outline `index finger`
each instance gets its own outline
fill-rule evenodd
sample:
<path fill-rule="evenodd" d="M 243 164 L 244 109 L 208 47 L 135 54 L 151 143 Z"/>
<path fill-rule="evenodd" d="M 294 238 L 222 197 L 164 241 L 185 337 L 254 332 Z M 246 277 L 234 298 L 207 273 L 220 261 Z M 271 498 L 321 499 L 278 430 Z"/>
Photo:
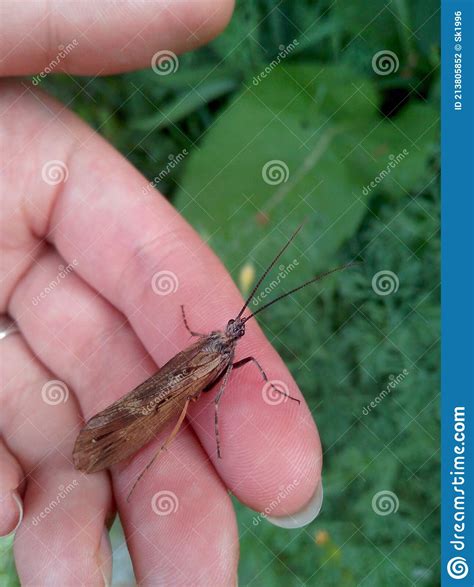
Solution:
<path fill-rule="evenodd" d="M 99 3 L 78 1 L 38 0 L 31 2 L 18 2 L 14 0 L 2 1 L 2 21 L 7 24 L 0 39 L 0 76 L 31 75 L 41 72 L 66 72 L 82 75 L 106 75 L 148 67 L 153 56 L 158 52 L 183 53 L 204 44 L 213 38 L 224 28 L 231 16 L 233 7 L 233 0 L 209 0 L 169 2 L 169 0 L 115 1 L 103 1 Z"/>
<path fill-rule="evenodd" d="M 163 364 L 191 342 L 181 318 L 180 305 L 188 307 L 188 318 L 193 329 L 204 332 L 224 328 L 229 318 L 234 317 L 244 302 L 229 275 L 217 257 L 171 205 L 157 193 L 144 198 L 141 193 L 146 180 L 107 143 L 72 114 L 62 111 L 60 104 L 38 93 L 13 102 L 11 115 L 13 119 L 27 112 L 34 130 L 28 148 L 34 150 L 34 158 L 19 148 L 13 163 L 21 177 L 31 177 L 26 215 L 36 232 L 45 235 L 83 278 L 125 315 L 149 352 L 158 364 Z M 264 510 L 272 502 L 272 516 L 288 515 L 300 510 L 313 496 L 319 483 L 321 467 L 321 449 L 315 425 L 306 404 L 268 402 L 262 393 L 263 383 L 257 370 L 250 365 L 241 369 L 230 378 L 220 409 L 220 424 L 223 459 L 217 459 L 214 429 L 213 393 L 203 395 L 191 413 L 193 427 L 226 485 L 240 500 L 257 510 Z M 238 346 L 236 359 L 254 355 L 265 369 L 270 379 L 284 382 L 292 396 L 302 396 L 283 362 L 253 319 Z M 61 161 L 68 181 L 52 186 L 41 180 L 41 164 L 47 160 Z M 289 488 L 284 499 L 276 503 L 275 498 L 283 488 Z M 64 134 L 64 126 L 71 131 L 62 144 L 56 138 Z M 45 105 L 44 111 L 36 107 L 38 96 Z M 59 117 L 51 122 L 51 111 Z M 32 170 L 31 161 L 38 162 Z"/>

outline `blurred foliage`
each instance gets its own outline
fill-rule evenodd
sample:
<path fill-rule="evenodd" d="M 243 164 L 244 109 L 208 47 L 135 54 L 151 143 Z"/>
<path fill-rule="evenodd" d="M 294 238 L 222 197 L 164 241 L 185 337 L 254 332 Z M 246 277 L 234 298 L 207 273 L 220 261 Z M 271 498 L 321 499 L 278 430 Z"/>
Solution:
<path fill-rule="evenodd" d="M 269 309 L 261 323 L 306 395 L 324 442 L 325 503 L 320 517 L 304 530 L 288 531 L 253 521 L 253 513 L 237 503 L 241 537 L 240 585 L 436 585 L 438 581 L 439 544 L 439 244 L 438 141 L 439 77 L 439 4 L 432 1 L 358 2 L 248 0 L 239 2 L 228 30 L 208 46 L 181 58 L 177 73 L 158 77 L 151 69 L 107 78 L 75 78 L 65 75 L 50 76 L 41 86 L 62 100 L 107 138 L 150 179 L 166 169 L 169 159 L 186 149 L 191 154 L 168 172 L 158 186 L 212 245 L 237 280 L 241 266 L 261 268 L 303 217 L 308 223 L 286 260 L 298 256 L 302 266 L 287 281 L 294 285 L 313 273 L 353 258 L 364 259 L 363 268 L 346 272 Z M 388 296 L 376 295 L 371 286 L 372 276 L 383 269 L 393 271 L 399 279 L 399 290 Z M 374 74 L 372 56 L 382 49 L 395 52 L 399 60 L 399 69 L 387 77 Z M 373 496 L 384 489 L 396 493 L 400 509 L 389 516 L 376 515 L 371 505 Z M 270 160 L 284 161 L 288 168 L 288 180 L 274 187 L 264 182 L 261 168 Z M 267 77 L 255 85 L 254 78 L 295 38 L 299 44 Z M 410 374 L 366 416 L 363 411 L 404 368 Z M 409 153 L 375 188 L 364 189 L 403 148 Z"/>
<path fill-rule="evenodd" d="M 13 536 L 0 537 L 0 584 L 4 587 L 17 587 L 19 583 L 16 573 L 13 556 Z"/>
<path fill-rule="evenodd" d="M 364 192 L 363 188 L 405 148 L 408 154 L 383 181 L 383 189 L 401 199 L 425 182 L 427 165 L 435 153 L 438 115 L 434 108 L 412 103 L 391 120 L 379 120 L 376 91 L 371 81 L 353 74 L 347 67 L 286 65 L 275 71 L 256 88 L 252 85 L 238 94 L 222 116 L 218 119 L 186 166 L 175 201 L 178 208 L 206 238 L 212 233 L 211 243 L 217 251 L 225 250 L 230 269 L 241 263 L 245 243 L 258 242 L 258 253 L 267 260 L 293 227 L 307 217 L 305 256 L 319 269 L 326 268 L 341 245 L 353 233 L 368 210 L 372 190 Z M 274 161 L 274 170 L 281 173 L 281 183 L 273 185 L 280 177 L 264 181 L 270 174 L 262 170 L 268 161 Z M 271 233 L 281 222 L 281 228 Z M 268 233 L 268 238 L 257 238 Z M 306 247 L 312 247 L 311 255 Z"/>

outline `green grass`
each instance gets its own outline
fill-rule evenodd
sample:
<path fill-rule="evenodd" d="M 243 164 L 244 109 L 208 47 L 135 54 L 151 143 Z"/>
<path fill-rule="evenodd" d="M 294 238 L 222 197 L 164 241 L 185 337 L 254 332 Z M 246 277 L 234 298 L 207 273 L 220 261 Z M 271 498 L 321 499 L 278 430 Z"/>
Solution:
<path fill-rule="evenodd" d="M 370 3 L 307 2 L 242 1 L 228 30 L 208 47 L 181 58 L 177 74 L 159 78 L 150 70 L 100 79 L 51 76 L 42 84 L 102 133 L 150 179 L 166 167 L 170 156 L 186 150 L 191 154 L 165 177 L 159 187 L 205 237 L 217 232 L 210 241 L 237 280 L 244 260 L 261 267 L 277 244 L 302 217 L 309 218 L 307 236 L 302 235 L 304 276 L 355 257 L 364 260 L 361 270 L 345 272 L 320 289 L 305 289 L 294 299 L 269 310 L 261 324 L 282 355 L 305 394 L 319 428 L 324 446 L 325 503 L 321 516 L 307 528 L 290 532 L 266 524 L 253 525 L 253 513 L 236 503 L 241 539 L 240 585 L 437 585 L 439 568 L 439 197 L 438 165 L 439 51 L 437 4 L 424 2 Z M 291 175 L 281 199 L 272 205 L 277 189 L 261 182 L 262 161 L 281 159 L 288 163 Z M 385 167 L 390 154 L 398 154 L 405 146 L 411 153 L 390 176 L 363 198 L 361 189 Z M 272 112 L 286 110 L 251 147 L 236 158 L 234 167 L 225 165 L 255 133 L 269 112 L 257 106 L 264 96 Z M 383 48 L 397 53 L 401 67 L 391 76 L 376 76 L 371 66 L 372 56 Z M 298 48 L 257 88 L 251 81 L 278 54 L 278 46 L 299 39 Z M 371 285 L 373 276 L 382 269 L 395 273 L 399 281 L 398 291 L 386 296 L 376 295 Z M 391 491 L 398 497 L 398 511 L 385 517 L 375 514 L 371 499 L 380 491 Z M 404 368 L 409 374 L 365 416 L 364 410 Z M 291 84 L 311 80 L 320 67 L 324 73 L 296 100 Z M 11 558 L 0 571 L 3 584 L 14 584 Z M 357 105 L 345 101 L 353 91 L 353 83 L 364 90 Z M 243 196 L 242 191 L 265 213 L 267 224 Z M 306 161 L 327 140 L 322 157 Z M 298 139 L 308 136 L 308 149 L 299 149 Z M 328 136 L 317 130 L 327 121 Z M 266 234 L 265 246 L 257 245 Z"/>

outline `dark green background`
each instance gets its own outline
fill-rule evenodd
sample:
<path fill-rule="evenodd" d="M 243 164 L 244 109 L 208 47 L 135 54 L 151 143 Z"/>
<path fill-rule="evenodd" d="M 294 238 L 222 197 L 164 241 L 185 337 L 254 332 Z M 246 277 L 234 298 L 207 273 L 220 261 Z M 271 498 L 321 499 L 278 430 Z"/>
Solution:
<path fill-rule="evenodd" d="M 240 585 L 438 585 L 439 559 L 439 169 L 439 5 L 432 1 L 277 2 L 249 0 L 239 2 L 229 28 L 209 46 L 179 58 L 179 71 L 160 77 L 150 70 L 98 79 L 51 75 L 40 86 L 58 97 L 99 131 L 151 180 L 184 148 L 189 154 L 158 186 L 217 252 L 238 282 L 245 263 L 259 269 L 301 219 L 308 219 L 296 246 L 285 259 L 300 258 L 299 270 L 284 281 L 287 289 L 317 272 L 354 258 L 362 259 L 364 264 L 269 310 L 260 322 L 298 381 L 314 414 L 324 445 L 325 502 L 320 517 L 306 528 L 292 532 L 252 522 L 254 513 L 237 504 L 241 541 Z M 283 160 L 289 169 L 288 182 L 272 187 L 262 180 L 262 166 L 269 160 Z M 388 76 L 377 75 L 371 66 L 373 54 L 386 49 L 396 53 L 400 68 Z M 375 273 L 389 270 L 398 276 L 399 290 L 387 296 L 376 295 L 370 284 Z M 386 516 L 376 515 L 371 498 L 379 491 L 391 491 L 398 497 L 398 511 Z M 298 47 L 258 85 L 251 82 L 277 55 L 280 47 L 298 39 Z M 410 374 L 366 416 L 363 410 L 403 368 Z M 403 148 L 408 156 L 367 195 L 363 190 Z M 0 572 L 3 584 L 16 583 L 11 561 Z"/>

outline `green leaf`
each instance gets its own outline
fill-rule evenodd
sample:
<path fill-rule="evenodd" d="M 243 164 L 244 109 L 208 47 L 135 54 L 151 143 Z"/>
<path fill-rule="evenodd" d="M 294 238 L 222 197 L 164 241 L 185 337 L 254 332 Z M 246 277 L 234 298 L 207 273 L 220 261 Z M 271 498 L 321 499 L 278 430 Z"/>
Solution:
<path fill-rule="evenodd" d="M 365 149 L 375 160 L 373 166 L 374 172 L 372 181 L 386 171 L 387 173 L 381 182 L 377 184 L 377 190 L 398 197 L 408 196 L 410 191 L 419 192 L 432 177 L 427 164 L 439 149 L 439 123 L 440 119 L 438 111 L 426 104 L 412 103 L 393 119 L 387 119 L 361 142 L 361 148 Z"/>
<path fill-rule="evenodd" d="M 434 140 L 436 131 L 435 114 L 426 106 L 412 106 L 396 120 L 384 120 L 379 113 L 376 89 L 373 83 L 355 74 L 347 68 L 284 64 L 261 76 L 255 76 L 222 114 L 188 162 L 175 202 L 178 208 L 205 237 L 212 235 L 210 241 L 234 272 L 242 260 L 242 251 L 249 250 L 251 243 L 261 242 L 263 234 L 269 234 L 256 253 L 262 265 L 299 222 L 307 219 L 307 245 L 304 234 L 300 237 L 300 254 L 309 246 L 315 247 L 311 259 L 311 271 L 328 267 L 343 242 L 353 234 L 367 210 L 367 204 L 373 190 L 364 194 L 364 188 L 390 161 L 389 156 L 407 147 L 410 152 L 383 187 L 394 192 L 398 181 L 403 187 L 398 190 L 402 196 L 426 174 L 427 144 Z M 275 175 L 264 178 L 265 172 L 273 169 Z M 279 171 L 283 182 L 277 184 Z"/>
<path fill-rule="evenodd" d="M 237 84 L 235 80 L 229 78 L 212 81 L 201 86 L 197 89 L 194 88 L 183 95 L 179 95 L 167 103 L 158 108 L 156 114 L 137 120 L 133 123 L 133 128 L 140 130 L 157 130 L 178 122 L 207 103 L 217 98 L 230 92 L 236 88 Z"/>

